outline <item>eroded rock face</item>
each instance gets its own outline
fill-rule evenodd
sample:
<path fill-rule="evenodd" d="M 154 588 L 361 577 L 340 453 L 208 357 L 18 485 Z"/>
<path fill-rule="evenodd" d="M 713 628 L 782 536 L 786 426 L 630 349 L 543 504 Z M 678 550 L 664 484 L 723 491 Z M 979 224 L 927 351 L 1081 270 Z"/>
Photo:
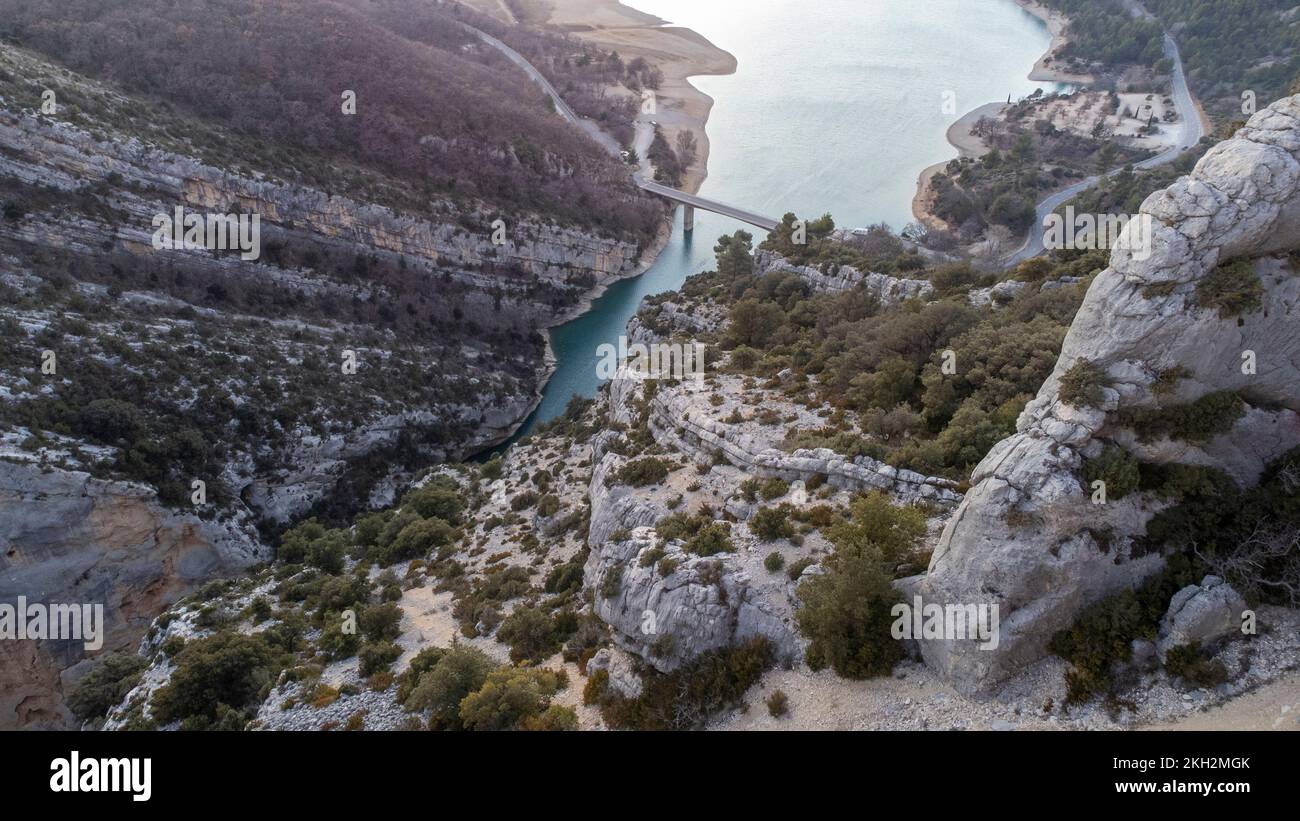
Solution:
<path fill-rule="evenodd" d="M 585 584 L 596 592 L 594 610 L 611 628 L 616 642 L 662 672 L 669 672 L 702 653 L 727 647 L 758 637 L 766 637 L 772 644 L 777 659 L 787 663 L 799 656 L 799 643 L 788 623 L 787 614 L 765 600 L 761 585 L 786 587 L 784 581 L 755 580 L 724 556 L 706 558 L 689 554 L 678 544 L 670 543 L 664 548 L 665 557 L 677 566 L 665 577 L 656 561 L 642 566 L 640 556 L 655 548 L 657 541 L 653 528 L 640 526 L 625 539 L 608 541 L 591 551 L 585 570 Z"/>
<path fill-rule="evenodd" d="M 929 604 L 999 603 L 1002 615 L 1001 640 L 996 650 L 980 650 L 972 640 L 923 641 L 924 659 L 968 693 L 984 690 L 1043 656 L 1052 633 L 1069 625 L 1083 607 L 1143 578 L 1163 566 L 1160 556 L 1135 557 L 1130 548 L 1159 506 L 1137 494 L 1095 506 L 1080 474 L 1084 459 L 1098 455 L 1107 442 L 1124 446 L 1145 462 L 1198 464 L 1220 468 L 1244 487 L 1255 483 L 1267 463 L 1300 444 L 1300 283 L 1294 259 L 1268 256 L 1300 246 L 1300 97 L 1292 97 L 1261 111 L 1233 138 L 1211 149 L 1190 175 L 1148 198 L 1140 210 L 1153 218 L 1152 254 L 1140 253 L 1124 236 L 1112 254 L 1110 267 L 1097 276 L 1069 332 L 1055 371 L 1018 420 L 1017 433 L 997 445 L 973 472 L 971 489 L 942 535 L 921 590 Z M 1250 408 L 1229 432 L 1202 444 L 1167 440 L 1141 443 L 1113 417 L 1116 410 L 1184 404 L 1224 389 L 1239 392 Z M 1264 288 L 1260 308 L 1237 318 L 1196 305 L 1197 284 L 1219 264 L 1249 258 Z M 1059 398 L 1060 377 L 1082 357 L 1103 369 L 1111 381 L 1100 408 L 1078 409 Z M 1175 370 L 1183 376 L 1172 395 L 1157 398 L 1151 388 L 1159 376 Z M 1242 372 L 1243 352 L 1258 356 L 1257 373 Z"/>
<path fill-rule="evenodd" d="M 866 456 L 847 457 L 826 448 L 798 449 L 788 453 L 775 447 L 769 439 L 753 433 L 751 429 L 717 419 L 730 407 L 725 404 L 716 408 L 709 404 L 708 393 L 683 385 L 659 389 L 651 401 L 649 424 L 661 441 L 669 441 L 697 461 L 706 463 L 717 454 L 751 475 L 788 481 L 807 481 L 822 476 L 831 487 L 866 492 L 877 490 L 885 492 L 901 503 L 929 502 L 942 506 L 956 505 L 960 498 L 956 483 L 941 477 L 929 477 L 907 469 L 897 468 Z"/>
<path fill-rule="evenodd" d="M 20 595 L 30 602 L 104 605 L 105 635 L 101 652 L 134 648 L 153 620 L 162 610 L 211 578 L 233 574 L 270 557 L 245 523 L 209 521 L 160 508 L 152 490 L 138 485 L 93 479 L 88 474 L 0 461 L 0 602 L 14 604 Z M 65 687 L 76 674 L 71 670 L 87 656 L 82 641 L 0 641 L 0 729 L 69 727 L 75 722 L 64 704 Z"/>
<path fill-rule="evenodd" d="M 814 292 L 827 293 L 838 293 L 860 287 L 879 300 L 882 306 L 892 306 L 917 297 L 928 299 L 934 295 L 934 287 L 929 281 L 899 278 L 873 272 L 863 272 L 851 266 L 839 266 L 825 271 L 809 266 L 796 266 L 778 254 L 760 249 L 756 251 L 754 264 L 755 276 L 763 276 L 769 273 L 792 273 L 807 282 Z"/>

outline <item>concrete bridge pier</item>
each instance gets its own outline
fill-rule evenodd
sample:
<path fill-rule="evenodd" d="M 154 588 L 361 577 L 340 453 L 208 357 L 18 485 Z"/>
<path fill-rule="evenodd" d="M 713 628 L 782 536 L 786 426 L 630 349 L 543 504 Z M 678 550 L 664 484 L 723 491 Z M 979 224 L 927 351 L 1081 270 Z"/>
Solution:
<path fill-rule="evenodd" d="M 693 232 L 695 225 L 695 207 L 691 205 L 685 205 L 684 210 L 684 232 Z"/>

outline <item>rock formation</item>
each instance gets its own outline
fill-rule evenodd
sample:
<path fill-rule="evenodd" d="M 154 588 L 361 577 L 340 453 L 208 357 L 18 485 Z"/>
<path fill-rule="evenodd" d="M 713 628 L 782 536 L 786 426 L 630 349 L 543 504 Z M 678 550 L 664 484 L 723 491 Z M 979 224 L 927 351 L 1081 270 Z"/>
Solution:
<path fill-rule="evenodd" d="M 995 651 L 977 649 L 975 641 L 924 641 L 925 660 L 966 692 L 982 691 L 1042 657 L 1051 634 L 1071 623 L 1083 606 L 1136 583 L 1162 566 L 1160 555 L 1134 556 L 1130 548 L 1160 504 L 1137 493 L 1096 506 L 1080 472 L 1085 459 L 1097 456 L 1108 443 L 1121 445 L 1144 462 L 1197 464 L 1219 468 L 1245 487 L 1256 482 L 1265 464 L 1300 444 L 1300 278 L 1295 257 L 1273 256 L 1300 247 L 1300 97 L 1292 97 L 1257 113 L 1236 136 L 1210 150 L 1190 175 L 1148 198 L 1141 209 L 1154 223 L 1149 255 L 1127 231 L 1111 254 L 1111 266 L 1096 277 L 1063 346 L 1056 370 L 1018 420 L 1017 433 L 997 445 L 974 471 L 971 489 L 944 531 L 920 590 L 928 603 L 976 604 L 996 601 L 1001 607 L 1001 642 Z M 1115 412 L 1186 404 L 1218 391 L 1236 391 L 1248 408 L 1229 432 L 1201 443 L 1166 438 L 1142 444 Z M 1248 261 L 1262 286 L 1258 307 L 1235 316 L 1198 304 L 1198 286 L 1219 266 L 1234 260 Z M 1099 407 L 1078 408 L 1060 398 L 1061 378 L 1082 358 L 1104 371 L 1109 383 Z M 1153 388 L 1160 376 L 1177 375 L 1173 393 L 1157 395 Z M 1249 351 L 1259 360 L 1256 372 L 1241 366 Z"/>
<path fill-rule="evenodd" d="M 1200 584 L 1185 587 L 1172 597 L 1169 608 L 1160 625 L 1157 649 L 1162 659 L 1172 648 L 1198 643 L 1209 643 L 1239 630 L 1242 612 L 1246 609 L 1246 601 L 1224 579 L 1214 576 L 1206 576 Z"/>
<path fill-rule="evenodd" d="M 836 293 L 860 287 L 878 299 L 883 306 L 895 305 L 916 297 L 927 299 L 933 296 L 935 289 L 929 281 L 899 278 L 873 272 L 863 272 L 851 266 L 835 266 L 826 270 L 809 266 L 796 266 L 777 253 L 760 249 L 755 253 L 754 268 L 756 277 L 772 273 L 792 273 L 807 282 L 815 292 Z"/>
<path fill-rule="evenodd" d="M 159 506 L 151 489 L 143 486 L 95 479 L 84 473 L 0 461 L 0 601 L 12 604 L 22 595 L 30 602 L 69 604 L 103 603 L 106 633 L 100 652 L 133 649 L 158 613 L 214 576 L 233 575 L 270 556 L 246 524 L 232 519 L 219 521 L 178 514 Z M 85 669 L 82 641 L 0 641 L 0 729 L 67 727 L 73 719 L 62 702 L 68 688 Z"/>

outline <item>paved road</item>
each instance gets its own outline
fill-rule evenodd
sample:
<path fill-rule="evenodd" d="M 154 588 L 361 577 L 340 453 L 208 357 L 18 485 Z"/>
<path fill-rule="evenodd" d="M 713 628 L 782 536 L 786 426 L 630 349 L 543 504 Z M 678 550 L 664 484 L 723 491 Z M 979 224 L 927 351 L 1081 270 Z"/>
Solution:
<path fill-rule="evenodd" d="M 1180 52 L 1174 40 L 1166 33 L 1164 37 L 1164 54 L 1173 62 L 1172 98 L 1180 119 L 1177 137 L 1173 146 L 1157 155 L 1135 164 L 1136 169 L 1145 170 L 1172 162 L 1199 142 L 1207 133 L 1187 82 Z M 1006 258 L 1005 264 L 1011 266 L 1045 252 L 1043 224 L 1048 215 L 1079 194 L 1093 187 L 1102 179 L 1118 173 L 1121 169 L 1114 169 L 1106 174 L 1089 177 L 1041 201 L 1036 208 L 1036 229 L 1031 229 L 1028 238 L 1021 247 Z M 1146 14 L 1145 10 L 1133 9 L 1135 14 Z"/>
<path fill-rule="evenodd" d="M 559 115 L 565 120 L 582 129 L 615 158 L 621 158 L 622 149 L 617 140 L 588 119 L 581 117 L 566 103 L 547 78 L 522 55 L 499 39 L 475 27 L 462 23 L 462 27 L 488 45 L 500 52 L 521 69 L 551 98 Z"/>
<path fill-rule="evenodd" d="M 650 176 L 652 169 L 646 157 L 654 134 L 651 123 L 642 118 L 637 121 L 635 146 L 640 159 L 639 171 L 633 173 L 633 179 L 641 189 L 672 201 L 733 218 L 769 231 L 779 225 L 779 221 L 723 203 L 694 195 L 654 182 Z M 578 115 L 563 99 L 546 77 L 522 55 L 499 39 L 470 25 L 461 23 L 464 28 L 485 43 L 500 52 L 521 69 L 551 98 L 559 115 L 568 122 L 582 129 L 612 156 L 621 160 L 623 148 L 616 139 L 590 120 Z"/>

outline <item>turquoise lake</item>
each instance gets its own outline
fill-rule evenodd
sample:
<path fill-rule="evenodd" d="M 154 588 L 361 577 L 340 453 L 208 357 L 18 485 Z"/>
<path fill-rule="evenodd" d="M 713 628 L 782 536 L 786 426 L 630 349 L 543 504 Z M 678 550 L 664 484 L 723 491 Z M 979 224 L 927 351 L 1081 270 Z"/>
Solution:
<path fill-rule="evenodd" d="M 1023 97 L 1046 85 L 1026 78 L 1051 41 L 1045 25 L 1010 0 L 749 0 L 633 0 L 629 5 L 700 33 L 736 56 L 739 66 L 734 75 L 694 77 L 691 83 L 716 100 L 707 128 L 712 150 L 700 195 L 777 218 L 789 211 L 809 219 L 830 212 L 839 226 L 854 227 L 884 222 L 898 231 L 912 220 L 911 203 L 921 170 L 957 155 L 946 139 L 947 129 L 960 115 L 989 102 Z M 545 388 L 543 401 L 515 437 L 560 414 L 572 396 L 594 397 L 601 383 L 596 370 L 598 345 L 616 342 L 644 296 L 677 289 L 687 276 L 712 268 L 715 238 L 742 228 L 758 235 L 758 230 L 716 215 L 698 212 L 694 234 L 683 233 L 679 208 L 672 238 L 654 265 L 642 276 L 613 284 L 584 315 L 550 332 L 558 369 Z"/>

